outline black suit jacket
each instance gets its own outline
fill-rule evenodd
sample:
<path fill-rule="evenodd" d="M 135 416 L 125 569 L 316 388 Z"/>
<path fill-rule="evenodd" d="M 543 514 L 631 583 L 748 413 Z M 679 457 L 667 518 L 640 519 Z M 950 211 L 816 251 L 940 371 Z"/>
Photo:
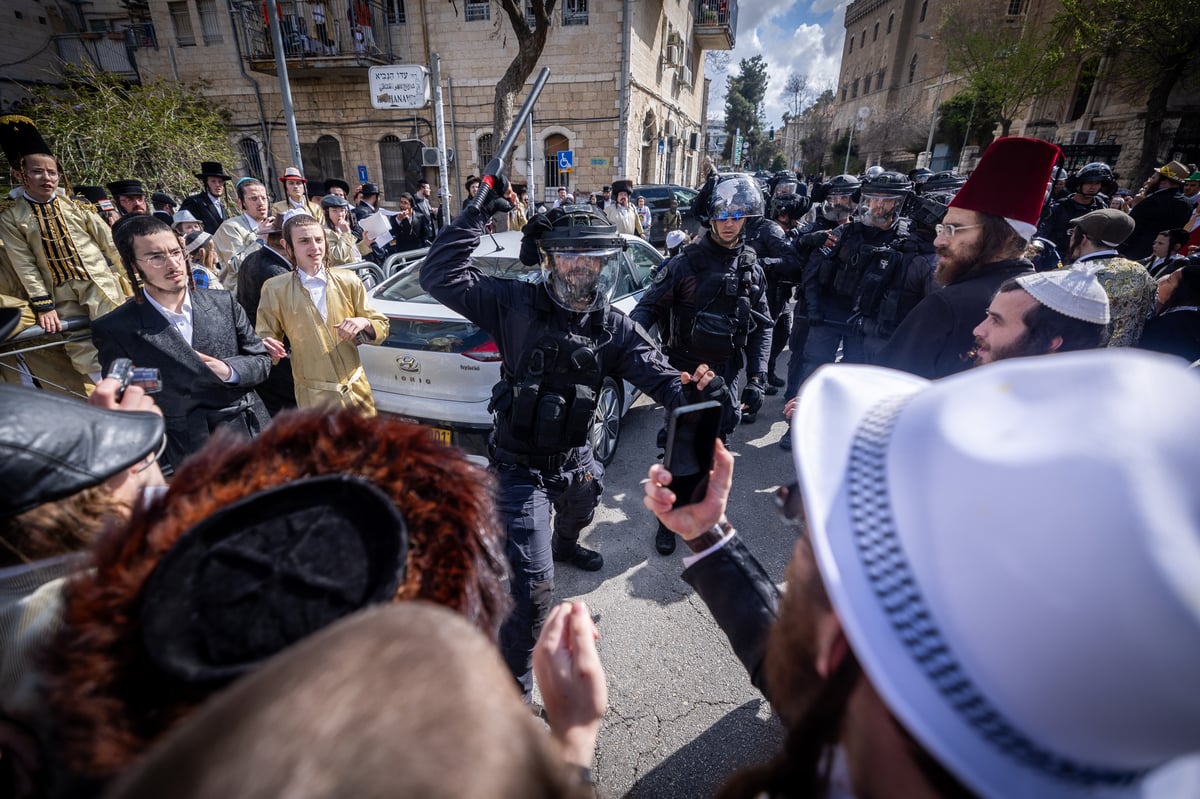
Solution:
<path fill-rule="evenodd" d="M 168 439 L 164 459 L 170 467 L 178 467 L 186 456 L 202 448 L 215 428 L 226 424 L 255 433 L 269 422 L 268 413 L 253 388 L 265 380 L 270 368 L 270 358 L 240 305 L 228 291 L 196 289 L 190 292 L 193 312 L 193 339 L 191 347 L 154 306 L 131 299 L 118 308 L 92 322 L 92 336 L 105 372 L 116 358 L 129 357 L 136 366 L 158 368 L 162 387 L 155 398 L 165 417 Z M 198 352 L 223 360 L 240 376 L 237 384 L 223 383 L 198 356 Z"/>
<path fill-rule="evenodd" d="M 217 212 L 206 191 L 186 197 L 180 206 L 180 210 L 187 210 L 202 222 L 205 231 L 211 235 L 215 234 L 222 222 L 229 218 L 229 213 L 227 208 L 224 218 Z"/>
<path fill-rule="evenodd" d="M 237 299 L 245 311 L 252 326 L 256 325 L 258 308 L 260 304 L 262 285 L 272 277 L 293 271 L 292 265 L 284 257 L 267 247 L 263 246 L 246 256 L 239 269 L 237 288 Z"/>
<path fill-rule="evenodd" d="M 1151 255 L 1154 240 L 1161 231 L 1182 227 L 1190 218 L 1192 210 L 1180 190 L 1160 190 L 1143 200 L 1129 212 L 1135 223 L 1134 231 L 1117 250 L 1121 255 L 1132 260 L 1140 260 Z"/>

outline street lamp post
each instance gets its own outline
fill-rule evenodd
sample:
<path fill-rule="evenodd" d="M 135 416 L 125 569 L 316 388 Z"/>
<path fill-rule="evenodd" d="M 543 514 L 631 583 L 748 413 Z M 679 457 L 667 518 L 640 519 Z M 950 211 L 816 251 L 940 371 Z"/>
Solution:
<path fill-rule="evenodd" d="M 940 97 L 945 80 L 948 64 L 948 53 L 944 52 L 943 65 L 936 91 L 934 105 L 925 149 L 928 154 L 929 162 L 926 168 L 932 168 L 933 148 L 933 141 L 940 108 Z M 938 39 L 934 34 L 917 34 L 915 37 L 932 41 Z"/>

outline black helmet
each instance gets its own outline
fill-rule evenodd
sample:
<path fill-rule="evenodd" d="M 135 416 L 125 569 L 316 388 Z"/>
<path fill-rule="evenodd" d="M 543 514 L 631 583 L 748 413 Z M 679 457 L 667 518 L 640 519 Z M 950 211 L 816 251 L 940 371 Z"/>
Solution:
<path fill-rule="evenodd" d="M 885 169 L 879 165 L 875 165 L 870 167 L 866 170 L 863 178 L 864 182 L 868 182 L 872 181 L 885 172 Z"/>
<path fill-rule="evenodd" d="M 862 186 L 859 210 L 864 221 L 876 225 L 892 225 L 899 218 L 905 202 L 912 192 L 912 184 L 905 175 L 894 171 L 882 171 L 873 179 Z"/>
<path fill-rule="evenodd" d="M 943 171 L 932 174 L 918 188 L 918 193 L 924 196 L 931 197 L 944 205 L 948 205 L 953 198 L 966 182 L 966 177 L 953 171 Z"/>
<path fill-rule="evenodd" d="M 722 213 L 729 213 L 736 218 L 762 216 L 765 205 L 762 191 L 754 177 L 743 173 L 725 173 L 711 176 L 693 202 L 692 207 L 698 219 L 707 226 Z"/>
<path fill-rule="evenodd" d="M 771 179 L 769 183 L 769 194 L 774 197 L 789 194 L 795 194 L 799 191 L 800 181 L 794 173 L 787 171 L 778 171 Z"/>
<path fill-rule="evenodd" d="M 534 242 L 540 251 L 543 280 L 551 297 L 562 307 L 572 312 L 589 312 L 605 307 L 610 303 L 620 274 L 622 253 L 627 244 L 614 225 L 590 205 L 574 205 L 558 209 L 527 223 L 522 244 L 522 261 L 526 258 L 527 242 Z"/>
<path fill-rule="evenodd" d="M 1100 193 L 1111 195 L 1117 188 L 1113 172 L 1108 164 L 1101 162 L 1091 162 L 1078 169 L 1072 177 L 1067 180 L 1067 188 L 1074 193 L 1085 183 L 1101 183 Z"/>
<path fill-rule="evenodd" d="M 924 167 L 920 167 L 912 170 L 908 174 L 908 178 L 918 187 L 922 184 L 929 178 L 935 174 L 932 170 Z"/>
<path fill-rule="evenodd" d="M 847 221 L 853 212 L 859 200 L 862 183 L 854 175 L 843 174 L 834 177 L 819 187 L 821 200 L 820 213 L 828 221 L 839 223 Z M 818 199 L 815 195 L 814 202 Z"/>
<path fill-rule="evenodd" d="M 784 215 L 794 221 L 801 219 L 811 206 L 811 202 L 808 197 L 792 193 L 776 195 L 772 203 L 772 219 Z"/>
<path fill-rule="evenodd" d="M 921 194 L 914 198 L 910 204 L 908 216 L 916 225 L 931 229 L 942 222 L 948 209 L 948 205 L 937 199 L 942 195 L 930 194 Z"/>
<path fill-rule="evenodd" d="M 1066 170 L 1056 165 L 1052 170 L 1051 179 L 1054 182 L 1067 180 L 1068 176 Z"/>

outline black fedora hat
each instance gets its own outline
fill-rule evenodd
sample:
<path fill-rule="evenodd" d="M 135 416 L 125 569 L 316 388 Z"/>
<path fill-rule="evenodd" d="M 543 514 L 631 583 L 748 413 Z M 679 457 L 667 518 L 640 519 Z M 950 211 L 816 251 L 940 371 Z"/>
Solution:
<path fill-rule="evenodd" d="M 208 177 L 217 177 L 223 180 L 232 180 L 231 176 L 225 173 L 219 162 L 202 162 L 198 172 L 194 173 L 196 178 L 203 181 Z"/>
<path fill-rule="evenodd" d="M 104 187 L 87 185 L 77 185 L 73 187 L 76 195 L 82 196 L 94 204 L 109 199 L 108 193 Z"/>
<path fill-rule="evenodd" d="M 140 181 L 135 179 L 127 179 L 107 183 L 107 187 L 114 198 L 124 195 L 138 195 L 145 196 L 146 192 Z"/>
<path fill-rule="evenodd" d="M 330 178 L 325 181 L 325 190 L 327 194 L 334 188 L 341 188 L 346 195 L 349 196 L 351 190 L 350 186 L 346 181 L 336 178 Z"/>
<path fill-rule="evenodd" d="M 404 575 L 409 540 L 403 516 L 390 497 L 374 484 L 348 474 L 306 478 L 253 494 L 224 508 L 185 532 L 159 561 L 146 584 L 142 612 L 143 642 L 152 660 L 167 673 L 186 682 L 224 681 L 243 673 L 297 641 L 339 619 L 369 605 L 391 601 Z"/>

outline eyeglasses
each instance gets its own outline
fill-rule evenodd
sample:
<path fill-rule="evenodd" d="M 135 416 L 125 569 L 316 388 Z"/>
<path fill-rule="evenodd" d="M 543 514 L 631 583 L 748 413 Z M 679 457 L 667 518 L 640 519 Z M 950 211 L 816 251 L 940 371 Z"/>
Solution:
<path fill-rule="evenodd" d="M 944 236 L 948 238 L 952 238 L 960 231 L 981 227 L 981 224 L 968 225 L 936 224 L 934 228 L 937 236 Z"/>
<path fill-rule="evenodd" d="M 736 221 L 743 219 L 746 214 L 741 208 L 733 211 L 726 210 L 722 210 L 713 215 L 713 219 L 717 221 L 727 221 L 731 220 Z"/>
<path fill-rule="evenodd" d="M 164 268 L 172 262 L 177 262 L 184 259 L 185 254 L 182 249 L 175 249 L 170 251 L 153 253 L 136 259 L 157 268 Z"/>

